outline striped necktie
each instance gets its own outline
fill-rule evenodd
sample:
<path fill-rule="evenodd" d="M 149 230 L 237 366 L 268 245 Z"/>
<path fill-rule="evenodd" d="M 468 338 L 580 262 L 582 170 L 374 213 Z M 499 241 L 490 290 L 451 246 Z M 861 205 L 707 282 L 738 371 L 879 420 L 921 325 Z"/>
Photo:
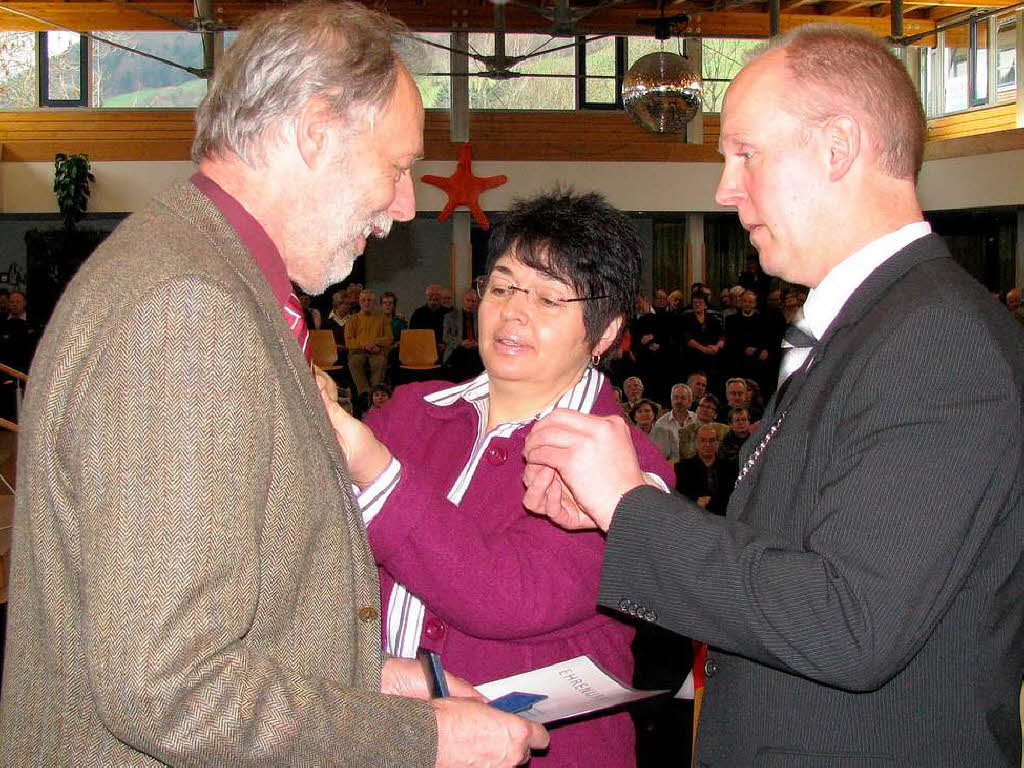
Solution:
<path fill-rule="evenodd" d="M 312 352 L 309 342 L 309 333 L 301 304 L 296 294 L 292 292 L 283 306 L 283 310 L 286 321 L 294 334 L 307 363 L 312 367 Z"/>
<path fill-rule="evenodd" d="M 782 345 L 782 358 L 780 362 L 778 383 L 779 387 L 805 362 L 817 340 L 810 328 L 801 308 L 795 316 L 792 323 L 786 328 Z"/>

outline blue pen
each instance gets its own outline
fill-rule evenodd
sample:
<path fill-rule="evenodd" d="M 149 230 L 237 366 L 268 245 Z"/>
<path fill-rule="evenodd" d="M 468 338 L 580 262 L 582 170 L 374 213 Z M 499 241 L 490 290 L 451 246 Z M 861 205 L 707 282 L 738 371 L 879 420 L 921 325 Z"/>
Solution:
<path fill-rule="evenodd" d="M 424 669 L 425 676 L 430 686 L 432 698 L 446 698 L 450 696 L 445 677 L 440 655 L 433 651 L 422 647 L 417 650 L 417 655 Z"/>

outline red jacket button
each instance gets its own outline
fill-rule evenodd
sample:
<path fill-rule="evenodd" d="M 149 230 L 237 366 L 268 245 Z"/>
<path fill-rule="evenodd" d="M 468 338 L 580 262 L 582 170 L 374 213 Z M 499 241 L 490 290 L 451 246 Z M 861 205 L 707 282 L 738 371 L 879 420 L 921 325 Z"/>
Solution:
<path fill-rule="evenodd" d="M 440 640 L 446 635 L 446 628 L 444 623 L 440 618 L 432 617 L 425 622 L 424 627 L 424 634 L 429 638 L 433 640 Z"/>

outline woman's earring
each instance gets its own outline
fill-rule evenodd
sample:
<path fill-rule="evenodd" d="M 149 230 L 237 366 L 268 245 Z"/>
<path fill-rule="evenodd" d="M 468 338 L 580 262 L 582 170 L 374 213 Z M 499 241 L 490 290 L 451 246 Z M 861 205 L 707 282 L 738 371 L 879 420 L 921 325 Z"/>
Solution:
<path fill-rule="evenodd" d="M 591 363 L 592 367 L 596 368 L 599 364 L 601 359 L 600 354 L 594 353 L 591 359 Z"/>

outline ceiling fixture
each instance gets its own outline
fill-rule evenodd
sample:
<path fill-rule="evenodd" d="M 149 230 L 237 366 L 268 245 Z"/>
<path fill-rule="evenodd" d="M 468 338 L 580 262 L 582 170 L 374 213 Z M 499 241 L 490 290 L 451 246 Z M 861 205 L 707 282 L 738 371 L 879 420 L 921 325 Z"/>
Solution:
<path fill-rule="evenodd" d="M 625 110 L 637 124 L 654 133 L 684 134 L 687 125 L 701 109 L 702 95 L 701 75 L 695 62 L 687 57 L 684 40 L 682 55 L 664 50 L 645 55 L 636 61 L 625 74 L 622 85 L 622 97 Z M 672 37 L 672 26 L 689 21 L 685 13 L 665 18 L 663 1 L 660 18 L 638 19 L 638 23 L 653 25 L 655 38 L 664 41 Z"/>

